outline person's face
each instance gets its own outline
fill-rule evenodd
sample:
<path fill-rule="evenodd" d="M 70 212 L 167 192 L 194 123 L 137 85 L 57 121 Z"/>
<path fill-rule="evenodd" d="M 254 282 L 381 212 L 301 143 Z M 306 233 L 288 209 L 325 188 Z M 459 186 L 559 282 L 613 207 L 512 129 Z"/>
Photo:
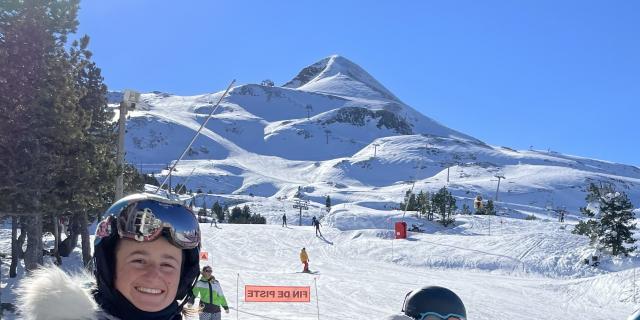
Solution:
<path fill-rule="evenodd" d="M 202 274 L 205 279 L 210 279 L 212 276 L 212 269 L 206 268 L 204 270 L 203 268 Z"/>
<path fill-rule="evenodd" d="M 162 310 L 175 300 L 180 278 L 182 259 L 182 253 L 180 249 L 172 245 L 165 238 L 161 237 L 151 242 L 138 242 L 133 240 L 121 239 L 116 250 L 116 265 L 115 288 L 130 302 L 139 309 L 143 311 L 154 312 Z"/>

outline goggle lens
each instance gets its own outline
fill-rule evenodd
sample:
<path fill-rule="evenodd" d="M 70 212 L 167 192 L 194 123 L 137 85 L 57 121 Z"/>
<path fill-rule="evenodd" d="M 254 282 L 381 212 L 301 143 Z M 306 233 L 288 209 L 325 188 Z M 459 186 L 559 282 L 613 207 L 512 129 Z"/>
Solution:
<path fill-rule="evenodd" d="M 109 209 L 107 213 L 109 217 L 99 225 L 96 236 L 101 238 L 111 233 L 110 226 L 111 219 L 116 219 L 117 230 L 120 237 L 131 239 L 141 242 L 154 241 L 165 232 L 169 241 L 181 249 L 192 249 L 198 246 L 200 242 L 200 231 L 198 222 L 193 212 L 181 204 L 167 199 L 144 195 L 121 200 Z"/>

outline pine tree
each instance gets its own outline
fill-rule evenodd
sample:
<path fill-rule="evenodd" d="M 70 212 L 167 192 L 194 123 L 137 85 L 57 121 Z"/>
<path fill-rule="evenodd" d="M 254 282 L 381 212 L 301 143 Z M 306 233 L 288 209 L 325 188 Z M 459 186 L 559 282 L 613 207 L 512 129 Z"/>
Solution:
<path fill-rule="evenodd" d="M 82 242 L 83 260 L 86 266 L 90 262 L 91 256 L 90 240 L 87 230 L 88 222 L 99 218 L 101 213 L 112 201 L 114 195 L 113 182 L 116 173 L 115 152 L 114 146 L 116 142 L 112 121 L 113 113 L 108 107 L 106 97 L 107 89 L 103 82 L 101 71 L 91 59 L 92 53 L 88 50 L 89 36 L 84 36 L 78 41 L 74 41 L 70 49 L 70 59 L 74 72 L 76 90 L 79 94 L 77 114 L 74 124 L 79 127 L 79 134 L 75 140 L 67 141 L 76 156 L 66 162 L 73 171 L 69 187 L 73 194 L 71 203 L 67 204 L 67 208 L 72 208 L 75 215 L 79 217 Z M 125 173 L 125 191 L 142 191 L 146 177 L 139 174 L 134 166 L 127 166 Z M 68 176 L 60 178 L 69 180 Z"/>
<path fill-rule="evenodd" d="M 633 237 L 633 230 L 636 230 L 636 225 L 633 221 L 635 217 L 632 211 L 633 207 L 625 192 L 612 192 L 601 196 L 600 208 L 601 212 L 599 242 L 606 248 L 610 248 L 614 256 L 621 254 L 627 256 L 637 248 L 634 246 L 625 246 L 625 244 L 630 245 L 634 244 L 636 240 Z"/>
<path fill-rule="evenodd" d="M 251 212 L 250 207 L 248 205 L 244 205 L 242 209 L 242 213 L 244 217 L 248 219 L 249 215 L 250 217 Z"/>
<path fill-rule="evenodd" d="M 427 191 L 426 196 L 427 201 L 426 206 L 427 220 L 432 221 L 433 221 L 434 217 L 433 218 L 434 208 L 433 202 L 434 194 L 428 193 Z"/>
<path fill-rule="evenodd" d="M 202 206 L 200 210 L 198 212 L 198 217 L 200 222 L 206 222 L 206 216 L 208 215 L 207 212 L 206 201 L 207 200 L 203 199 Z"/>
<path fill-rule="evenodd" d="M 611 250 L 612 255 L 616 256 L 620 254 L 627 256 L 637 248 L 631 245 L 636 242 L 632 235 L 637 226 L 633 222 L 634 216 L 632 211 L 633 207 L 625 192 L 618 192 L 611 186 L 597 186 L 592 182 L 588 188 L 588 192 L 585 198 L 588 206 L 580 208 L 581 213 L 588 218 L 586 221 L 580 221 L 571 233 L 589 236 L 592 244 L 597 244 L 607 249 Z"/>
<path fill-rule="evenodd" d="M 326 211 L 329 212 L 331 211 L 331 199 L 329 195 L 327 195 L 326 198 L 325 203 Z"/>
<path fill-rule="evenodd" d="M 145 178 L 144 174 L 139 173 L 134 165 L 129 164 L 125 164 L 124 169 L 123 178 L 124 186 L 124 190 L 125 194 L 143 192 L 144 190 Z M 109 185 L 113 185 L 110 182 Z"/>
<path fill-rule="evenodd" d="M 402 210 L 411 211 L 415 211 L 417 210 L 417 206 L 416 195 L 409 190 L 407 190 L 405 194 L 405 198 L 403 203 L 401 203 L 401 208 Z"/>
<path fill-rule="evenodd" d="M 250 210 L 247 210 L 247 214 L 246 215 L 240 207 L 234 207 L 231 211 L 231 213 L 229 219 L 229 223 L 242 224 L 248 224 L 249 222 L 249 218 L 248 214 Z"/>
<path fill-rule="evenodd" d="M 230 219 L 230 213 L 228 205 L 224 204 L 226 205 L 223 208 L 223 214 L 224 218 L 223 221 L 219 221 L 222 222 L 225 220 L 229 221 Z"/>
<path fill-rule="evenodd" d="M 229 217 L 229 223 L 240 223 L 239 221 L 241 220 L 242 214 L 242 209 L 238 207 L 234 207 L 231 211 Z"/>
<path fill-rule="evenodd" d="M 416 208 L 419 212 L 421 216 L 425 216 L 426 214 L 429 210 L 430 204 L 429 194 L 427 191 L 426 193 L 421 190 L 416 199 Z"/>
<path fill-rule="evenodd" d="M 585 221 L 579 221 L 572 232 L 575 234 L 588 236 L 592 245 L 596 243 L 598 239 L 598 235 L 600 228 L 600 223 L 598 219 L 596 219 L 596 213 L 599 217 L 600 209 L 600 201 L 601 190 L 594 183 L 590 183 L 587 189 L 587 194 L 585 198 L 587 205 L 586 207 L 580 207 L 580 212 L 589 219 Z"/>
<path fill-rule="evenodd" d="M 455 199 L 446 187 L 442 187 L 437 193 L 432 196 L 432 206 L 434 210 L 441 218 L 437 221 L 446 227 L 456 220 L 452 218 L 452 214 L 457 208 Z"/>
<path fill-rule="evenodd" d="M 411 194 L 411 190 L 407 190 L 405 193 L 404 199 L 403 200 L 400 204 L 400 209 L 403 210 L 408 210 L 408 206 L 407 205 L 409 201 Z"/>
<path fill-rule="evenodd" d="M 489 215 L 496 215 L 496 212 L 493 200 L 489 199 L 484 207 L 484 214 Z"/>
<path fill-rule="evenodd" d="M 0 206 L 7 206 L 11 212 L 27 214 L 22 220 L 27 237 L 27 250 L 24 256 L 26 270 L 32 270 L 42 263 L 42 236 L 43 221 L 51 221 L 52 214 L 69 201 L 70 193 L 69 181 L 59 177 L 71 174 L 76 167 L 67 165 L 75 156 L 71 142 L 82 136 L 82 128 L 88 123 L 83 120 L 79 102 L 82 92 L 78 90 L 73 62 L 66 48 L 68 34 L 75 31 L 77 24 L 78 1 L 66 1 L 45 0 L 41 1 L 5 1 L 0 4 L 0 167 L 4 173 L 0 188 Z M 14 257 L 12 268 L 17 264 Z"/>
<path fill-rule="evenodd" d="M 465 215 L 471 215 L 471 211 L 469 205 L 468 205 L 465 203 L 464 202 L 462 209 L 462 214 Z"/>
<path fill-rule="evenodd" d="M 249 221 L 250 224 L 266 224 L 266 218 L 265 218 L 259 214 L 255 213 L 253 213 L 250 218 Z"/>

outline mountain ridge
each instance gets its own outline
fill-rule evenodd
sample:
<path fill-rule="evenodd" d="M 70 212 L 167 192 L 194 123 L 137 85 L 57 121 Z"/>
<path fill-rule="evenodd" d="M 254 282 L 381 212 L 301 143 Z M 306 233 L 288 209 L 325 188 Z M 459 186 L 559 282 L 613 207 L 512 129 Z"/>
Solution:
<path fill-rule="evenodd" d="M 222 101 L 219 109 L 212 117 L 181 164 L 184 168 L 175 173 L 176 178 L 185 178 L 193 168 L 195 173 L 187 184 L 193 189 L 211 190 L 216 193 L 250 194 L 266 197 L 289 197 L 302 185 L 309 199 L 320 202 L 327 193 L 339 203 L 362 202 L 399 202 L 414 180 L 416 190 L 434 191 L 446 184 L 461 201 L 468 204 L 478 193 L 486 198 L 497 197 L 495 175 L 506 175 L 498 206 L 511 210 L 537 210 L 543 213 L 550 206 L 566 206 L 578 216 L 577 209 L 584 201 L 584 187 L 590 182 L 610 183 L 629 193 L 634 202 L 640 199 L 640 167 L 553 153 L 493 146 L 442 125 L 401 102 L 384 96 L 381 90 L 365 71 L 353 79 L 357 65 L 339 56 L 331 56 L 302 69 L 295 78 L 282 87 L 253 84 L 237 85 Z M 127 162 L 138 164 L 143 171 L 166 175 L 163 166 L 177 158 L 200 125 L 208 116 L 222 92 L 190 96 L 179 96 L 157 92 L 143 94 L 140 107 L 130 113 L 132 119 L 127 126 Z M 360 82 L 367 81 L 365 86 L 350 86 L 344 93 L 333 90 L 346 82 Z M 375 195 L 364 196 L 362 189 L 387 194 L 389 199 L 380 199 Z"/>

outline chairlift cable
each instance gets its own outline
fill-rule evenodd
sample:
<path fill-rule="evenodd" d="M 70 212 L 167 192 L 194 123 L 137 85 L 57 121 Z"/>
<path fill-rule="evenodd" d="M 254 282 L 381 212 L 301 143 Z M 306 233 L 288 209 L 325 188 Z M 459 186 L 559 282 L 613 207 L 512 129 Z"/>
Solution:
<path fill-rule="evenodd" d="M 227 94 L 230 90 L 236 80 L 234 78 L 225 91 L 219 99 L 212 110 L 209 115 L 200 127 L 194 136 L 177 161 L 170 167 L 168 175 L 165 178 L 163 182 L 157 189 L 155 192 L 157 194 L 167 182 L 177 165 L 182 159 L 191 147 L 202 130 L 206 125 L 213 115 L 218 108 L 222 100 Z"/>

